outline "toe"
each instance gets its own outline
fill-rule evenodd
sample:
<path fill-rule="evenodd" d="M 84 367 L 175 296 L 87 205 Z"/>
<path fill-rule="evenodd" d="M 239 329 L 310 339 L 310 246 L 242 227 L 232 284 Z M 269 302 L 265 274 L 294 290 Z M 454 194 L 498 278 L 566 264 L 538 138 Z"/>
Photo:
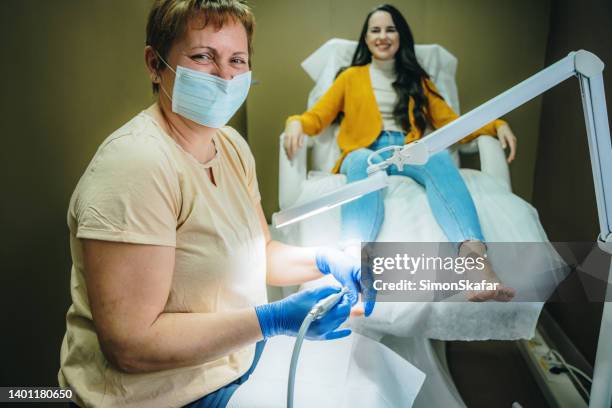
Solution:
<path fill-rule="evenodd" d="M 469 301 L 474 302 L 484 302 L 491 299 L 495 298 L 496 294 L 496 291 L 483 291 L 481 292 L 476 292 L 471 294 L 468 298 Z"/>

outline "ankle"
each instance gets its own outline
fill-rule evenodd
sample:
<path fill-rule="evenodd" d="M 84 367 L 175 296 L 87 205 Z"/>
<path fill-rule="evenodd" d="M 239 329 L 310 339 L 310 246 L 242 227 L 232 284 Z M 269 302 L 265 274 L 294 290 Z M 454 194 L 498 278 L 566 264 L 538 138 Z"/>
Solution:
<path fill-rule="evenodd" d="M 460 243 L 458 251 L 459 256 L 465 257 L 468 256 L 472 256 L 476 255 L 481 257 L 486 256 L 487 249 L 486 244 L 481 241 L 477 240 L 467 240 Z"/>

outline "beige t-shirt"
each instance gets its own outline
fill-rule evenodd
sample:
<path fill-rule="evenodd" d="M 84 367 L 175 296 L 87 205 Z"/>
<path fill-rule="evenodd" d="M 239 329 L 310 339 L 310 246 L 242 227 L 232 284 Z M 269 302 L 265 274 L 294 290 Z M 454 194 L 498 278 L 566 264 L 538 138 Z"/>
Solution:
<path fill-rule="evenodd" d="M 84 277 L 81 238 L 176 247 L 176 257 L 171 289 L 164 312 L 213 312 L 249 307 L 267 302 L 265 280 L 266 262 L 265 241 L 256 210 L 260 198 L 256 177 L 254 159 L 246 142 L 236 131 L 228 127 L 219 130 L 213 138 L 217 152 L 215 158 L 203 166 L 165 133 L 150 114 L 142 112 L 103 141 L 79 182 L 71 198 L 68 215 L 72 261 L 71 280 L 72 304 L 67 313 L 67 329 L 61 349 L 61 366 L 58 376 L 60 386 L 72 386 L 78 405 L 85 407 L 180 407 L 229 383 L 244 374 L 251 364 L 254 356 L 254 344 L 209 363 L 145 374 L 126 374 L 115 369 L 106 359 L 101 350 L 92 320 Z M 212 168 L 215 184 L 206 173 Z"/>

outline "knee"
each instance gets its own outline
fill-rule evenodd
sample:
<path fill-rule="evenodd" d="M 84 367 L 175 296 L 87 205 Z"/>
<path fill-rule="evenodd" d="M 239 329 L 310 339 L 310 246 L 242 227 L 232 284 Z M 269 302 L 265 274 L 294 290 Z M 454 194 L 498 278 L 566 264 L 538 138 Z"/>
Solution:
<path fill-rule="evenodd" d="M 449 150 L 447 149 L 445 149 L 441 151 L 432 156 L 431 158 L 435 160 L 451 160 L 451 156 Z"/>
<path fill-rule="evenodd" d="M 362 148 L 355 150 L 348 154 L 347 159 L 350 160 L 362 162 L 367 162 L 368 157 L 373 153 L 373 151 L 369 149 L 365 148 Z"/>
<path fill-rule="evenodd" d="M 342 173 L 346 174 L 349 172 L 353 172 L 360 171 L 366 172 L 368 165 L 368 158 L 372 152 L 371 150 L 365 148 L 361 148 L 351 152 L 346 157 L 341 167 Z"/>

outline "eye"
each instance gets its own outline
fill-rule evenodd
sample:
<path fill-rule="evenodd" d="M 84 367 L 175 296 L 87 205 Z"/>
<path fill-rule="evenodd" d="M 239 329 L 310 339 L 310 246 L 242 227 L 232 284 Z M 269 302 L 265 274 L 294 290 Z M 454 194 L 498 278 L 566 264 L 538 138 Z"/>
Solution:
<path fill-rule="evenodd" d="M 247 61 L 245 59 L 241 58 L 233 58 L 231 61 L 232 64 L 242 65 L 247 64 Z"/>
<path fill-rule="evenodd" d="M 396 28 L 394 27 L 390 27 L 386 30 L 389 32 L 396 32 Z"/>
<path fill-rule="evenodd" d="M 211 54 L 209 53 L 202 53 L 200 54 L 196 54 L 191 56 L 190 58 L 196 62 L 203 63 L 212 62 L 213 60 L 213 58 Z"/>
<path fill-rule="evenodd" d="M 371 33 L 376 33 L 380 32 L 380 28 L 376 27 L 372 28 L 370 30 Z"/>

